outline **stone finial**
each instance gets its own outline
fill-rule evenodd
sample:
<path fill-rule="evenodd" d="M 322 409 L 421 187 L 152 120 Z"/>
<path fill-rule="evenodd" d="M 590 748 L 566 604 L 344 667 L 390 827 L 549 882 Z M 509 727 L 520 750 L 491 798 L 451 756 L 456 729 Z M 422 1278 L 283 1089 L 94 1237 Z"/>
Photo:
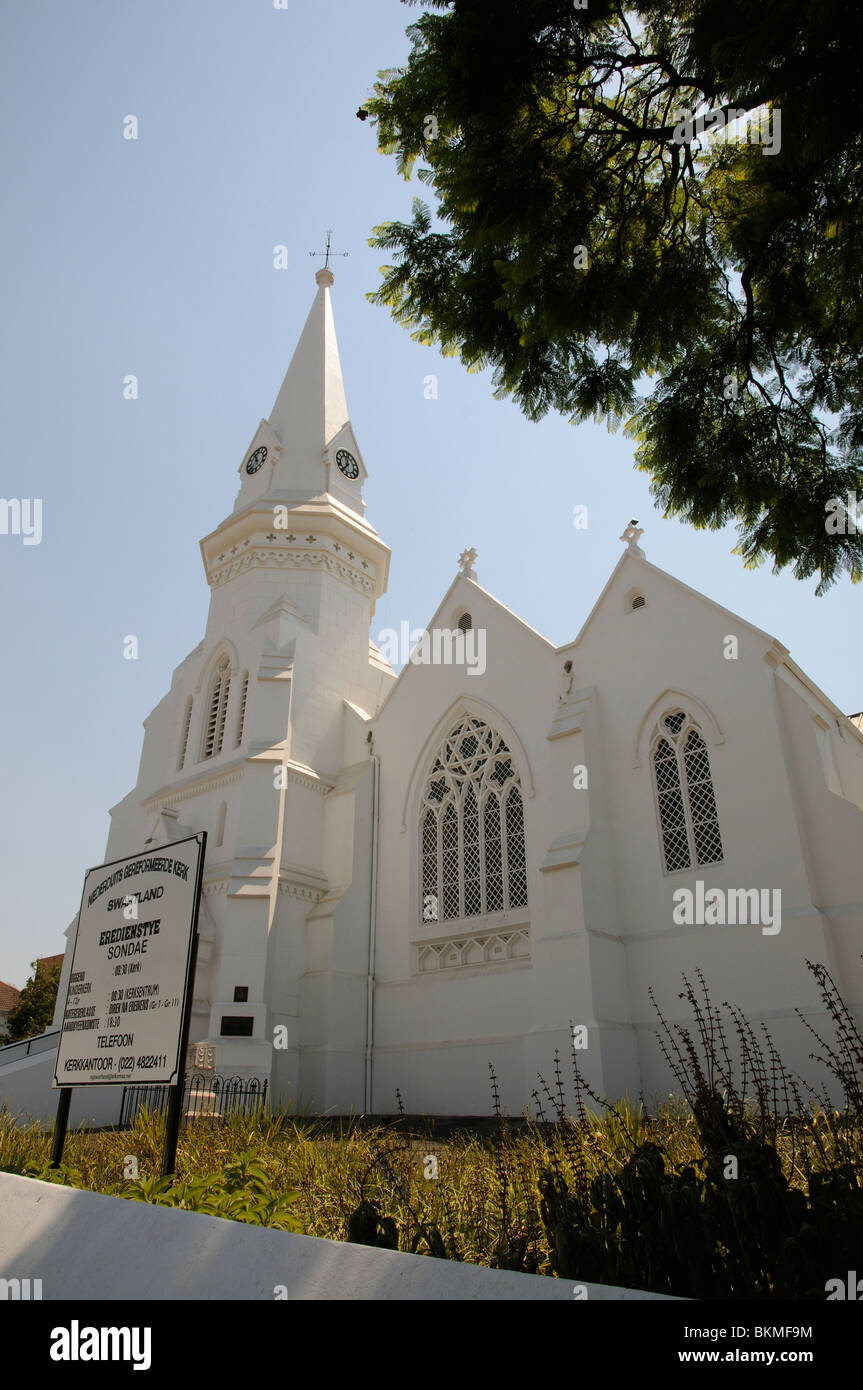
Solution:
<path fill-rule="evenodd" d="M 316 282 L 318 286 L 322 286 L 331 287 L 334 282 L 334 276 L 332 271 L 328 268 L 324 267 L 316 271 Z"/>
<path fill-rule="evenodd" d="M 635 519 L 632 519 L 625 528 L 619 539 L 628 543 L 628 552 L 644 560 L 645 557 L 644 552 L 637 543 L 643 532 L 643 528 L 639 528 Z"/>
<path fill-rule="evenodd" d="M 473 564 L 477 558 L 477 551 L 473 548 L 463 550 L 458 562 L 461 572 L 465 577 L 476 580 L 476 576 L 473 568 Z"/>

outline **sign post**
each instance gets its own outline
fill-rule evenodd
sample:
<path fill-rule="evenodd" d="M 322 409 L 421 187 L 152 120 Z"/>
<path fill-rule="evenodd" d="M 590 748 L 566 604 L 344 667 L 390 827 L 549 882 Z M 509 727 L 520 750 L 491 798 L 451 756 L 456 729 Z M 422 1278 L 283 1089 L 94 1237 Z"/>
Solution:
<path fill-rule="evenodd" d="M 72 1088 L 65 1088 L 61 1090 L 55 1122 L 55 1127 L 52 1147 L 50 1167 L 57 1169 L 60 1165 L 67 1130 Z"/>
<path fill-rule="evenodd" d="M 52 1086 L 61 1090 L 52 1153 L 52 1167 L 61 1162 L 72 1088 L 81 1085 L 166 1085 L 172 1087 L 161 1174 L 173 1172 L 181 1110 L 197 948 L 197 927 L 207 835 L 202 831 L 188 838 L 93 868 L 86 873 Z"/>
<path fill-rule="evenodd" d="M 176 1152 L 179 1135 L 182 1102 L 185 1086 L 185 1069 L 198 947 L 198 924 L 206 833 L 202 832 L 204 843 L 198 864 L 198 879 L 195 890 L 188 983 L 182 1021 L 177 1079 L 170 1095 L 166 1119 L 166 1126 L 161 1173 L 162 1178 L 175 1172 Z"/>

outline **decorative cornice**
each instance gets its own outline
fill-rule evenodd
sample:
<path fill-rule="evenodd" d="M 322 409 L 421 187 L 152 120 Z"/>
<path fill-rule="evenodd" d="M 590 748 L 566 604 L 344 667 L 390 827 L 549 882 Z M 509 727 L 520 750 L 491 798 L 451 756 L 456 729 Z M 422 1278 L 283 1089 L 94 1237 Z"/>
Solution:
<path fill-rule="evenodd" d="M 204 882 L 202 886 L 202 892 L 205 897 L 211 897 L 226 891 L 230 881 L 229 879 L 221 879 L 208 882 Z"/>
<path fill-rule="evenodd" d="M 190 799 L 221 786 L 240 781 L 243 776 L 243 768 L 238 769 L 234 768 L 223 773 L 215 773 L 197 780 L 192 784 L 176 791 L 163 789 L 142 801 L 141 805 L 144 810 L 161 809 L 171 809 L 174 803 Z"/>
<path fill-rule="evenodd" d="M 525 926 L 512 930 L 451 939 L 443 942 L 418 945 L 417 961 L 419 973 L 472 967 L 516 961 L 523 962 L 531 958 L 529 926 Z"/>
<path fill-rule="evenodd" d="M 296 547 L 285 541 L 280 544 L 274 541 L 267 549 L 253 548 L 222 564 L 215 564 L 208 574 L 208 580 L 212 588 L 219 587 L 237 575 L 253 567 L 270 568 L 284 568 L 289 566 L 309 570 L 322 569 L 336 578 L 372 597 L 375 592 L 375 567 L 366 561 L 367 571 L 355 567 L 335 554 L 321 549 L 310 549 L 306 546 Z"/>
<path fill-rule="evenodd" d="M 299 881 L 289 880 L 283 878 L 278 881 L 278 892 L 280 896 L 295 898 L 313 904 L 318 903 L 324 896 L 327 891 L 325 887 L 317 889 Z M 202 886 L 202 894 L 208 898 L 225 893 L 229 888 L 232 880 L 223 878 L 206 882 Z"/>
<path fill-rule="evenodd" d="M 311 771 L 305 772 L 290 763 L 286 763 L 278 756 L 273 761 L 274 766 L 279 766 L 287 769 L 287 781 L 296 785 L 302 786 L 312 790 L 325 797 L 333 790 L 334 783 L 319 777 Z"/>
<path fill-rule="evenodd" d="M 316 890 L 305 885 L 280 879 L 278 886 L 279 895 L 295 898 L 315 904 L 319 902 L 324 895 L 324 890 Z"/>

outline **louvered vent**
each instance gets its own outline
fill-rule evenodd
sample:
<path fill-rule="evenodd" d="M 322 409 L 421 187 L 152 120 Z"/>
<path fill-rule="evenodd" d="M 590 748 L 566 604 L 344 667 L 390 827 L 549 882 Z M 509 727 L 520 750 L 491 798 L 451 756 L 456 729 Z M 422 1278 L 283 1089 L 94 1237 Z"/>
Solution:
<path fill-rule="evenodd" d="M 244 729 L 244 724 L 249 678 L 248 672 L 244 672 L 241 693 L 240 708 L 237 729 L 236 745 L 238 748 L 242 744 Z"/>
<path fill-rule="evenodd" d="M 211 689 L 208 716 L 203 743 L 202 756 L 204 760 L 217 755 L 221 752 L 225 726 L 230 678 L 230 666 L 229 659 L 226 654 L 220 661 Z"/>
<path fill-rule="evenodd" d="M 183 769 L 185 762 L 188 744 L 193 705 L 193 696 L 188 696 L 184 718 L 180 749 L 177 766 L 178 771 Z"/>

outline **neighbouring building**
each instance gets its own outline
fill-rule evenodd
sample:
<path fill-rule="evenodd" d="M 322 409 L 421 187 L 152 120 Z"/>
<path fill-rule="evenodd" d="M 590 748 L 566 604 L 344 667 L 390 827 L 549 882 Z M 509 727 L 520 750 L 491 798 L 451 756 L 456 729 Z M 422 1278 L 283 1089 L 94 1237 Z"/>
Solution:
<path fill-rule="evenodd" d="M 5 1038 L 8 1032 L 8 1018 L 17 1006 L 20 996 L 20 991 L 15 987 L 0 980 L 0 1039 Z"/>

